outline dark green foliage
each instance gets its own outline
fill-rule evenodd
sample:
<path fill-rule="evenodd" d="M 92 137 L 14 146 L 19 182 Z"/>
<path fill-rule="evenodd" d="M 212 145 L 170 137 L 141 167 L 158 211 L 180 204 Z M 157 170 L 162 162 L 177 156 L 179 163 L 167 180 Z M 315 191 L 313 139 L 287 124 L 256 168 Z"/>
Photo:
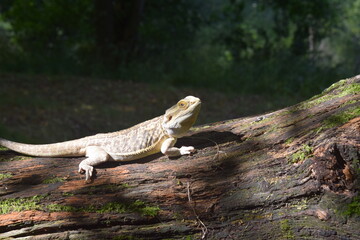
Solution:
<path fill-rule="evenodd" d="M 360 0 L 349 2 L 336 0 L 331 2 L 320 0 L 308 1 L 258 0 L 222 1 L 218 0 L 202 1 L 183 0 L 177 1 L 161 0 L 157 1 L 85 0 L 74 1 L 66 0 L 32 0 L 26 1 L 17 0 L 0 2 L 0 71 L 11 72 L 83 75 L 170 84 L 207 87 L 230 91 L 272 94 L 309 96 L 321 90 L 337 79 L 358 73 L 360 69 L 360 59 L 357 53 L 360 48 L 360 28 L 358 21 L 360 14 Z"/>
<path fill-rule="evenodd" d="M 11 7 L 4 15 L 11 25 L 16 36 L 16 39 L 25 51 L 41 51 L 41 53 L 45 53 L 49 51 L 62 50 L 73 47 L 77 44 L 81 45 L 84 40 L 89 37 L 91 29 L 90 25 L 92 6 L 89 0 L 80 0 L 75 2 L 70 0 L 50 0 L 42 1 L 34 0 L 24 1 L 18 0 L 13 3 Z"/>

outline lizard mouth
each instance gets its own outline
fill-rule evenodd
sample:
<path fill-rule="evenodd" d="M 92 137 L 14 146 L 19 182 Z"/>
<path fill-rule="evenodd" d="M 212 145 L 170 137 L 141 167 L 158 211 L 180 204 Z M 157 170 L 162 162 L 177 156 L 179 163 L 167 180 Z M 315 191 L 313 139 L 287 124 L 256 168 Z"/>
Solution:
<path fill-rule="evenodd" d="M 199 98 L 192 96 L 188 96 L 184 98 L 184 99 L 189 101 L 191 105 L 198 103 L 201 104 L 201 100 Z"/>

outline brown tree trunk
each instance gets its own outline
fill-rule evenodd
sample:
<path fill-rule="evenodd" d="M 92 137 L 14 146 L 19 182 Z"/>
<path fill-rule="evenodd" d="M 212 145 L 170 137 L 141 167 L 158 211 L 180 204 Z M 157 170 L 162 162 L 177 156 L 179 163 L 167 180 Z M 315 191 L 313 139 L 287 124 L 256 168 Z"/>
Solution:
<path fill-rule="evenodd" d="M 138 39 L 138 31 L 141 18 L 144 10 L 145 0 L 128 1 L 116 0 L 94 0 L 94 22 L 96 45 L 101 57 L 105 60 L 110 57 L 109 65 L 114 63 L 113 55 L 114 51 L 123 56 L 125 61 L 129 61 Z M 118 61 L 114 62 L 118 64 Z"/>
<path fill-rule="evenodd" d="M 51 159 L 24 157 L 3 149 L 0 153 L 1 193 L 0 238 L 13 237 L 30 237 L 34 239 L 195 239 L 205 238 L 210 239 L 360 239 L 360 199 L 356 196 L 359 189 L 360 129 L 360 76 L 337 82 L 321 94 L 294 106 L 263 115 L 215 123 L 193 129 L 189 136 L 180 140 L 178 145 L 193 145 L 199 150 L 194 155 L 172 159 L 159 155 L 125 164 L 107 164 L 97 168 L 97 177 L 91 184 L 85 184 L 83 176 L 78 175 L 77 167 L 81 159 Z"/>

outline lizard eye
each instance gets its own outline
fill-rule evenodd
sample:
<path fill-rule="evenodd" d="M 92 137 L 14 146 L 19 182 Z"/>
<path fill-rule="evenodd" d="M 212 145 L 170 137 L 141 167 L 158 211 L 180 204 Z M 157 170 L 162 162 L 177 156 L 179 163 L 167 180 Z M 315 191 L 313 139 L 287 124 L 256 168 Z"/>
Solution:
<path fill-rule="evenodd" d="M 179 107 L 182 108 L 186 108 L 187 106 L 186 102 L 182 101 L 181 100 L 178 104 Z"/>

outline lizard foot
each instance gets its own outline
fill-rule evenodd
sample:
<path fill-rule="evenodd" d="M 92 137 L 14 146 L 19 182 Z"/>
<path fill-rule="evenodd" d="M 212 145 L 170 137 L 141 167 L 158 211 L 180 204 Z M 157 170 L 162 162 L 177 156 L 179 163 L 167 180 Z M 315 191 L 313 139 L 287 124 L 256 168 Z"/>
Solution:
<path fill-rule="evenodd" d="M 188 155 L 195 152 L 196 151 L 194 147 L 190 146 L 182 146 L 180 149 L 180 154 L 183 155 Z"/>
<path fill-rule="evenodd" d="M 91 166 L 90 166 L 83 162 L 82 161 L 79 165 L 79 173 L 83 174 L 84 172 L 85 174 L 85 181 L 87 181 L 92 177 L 94 168 Z"/>

